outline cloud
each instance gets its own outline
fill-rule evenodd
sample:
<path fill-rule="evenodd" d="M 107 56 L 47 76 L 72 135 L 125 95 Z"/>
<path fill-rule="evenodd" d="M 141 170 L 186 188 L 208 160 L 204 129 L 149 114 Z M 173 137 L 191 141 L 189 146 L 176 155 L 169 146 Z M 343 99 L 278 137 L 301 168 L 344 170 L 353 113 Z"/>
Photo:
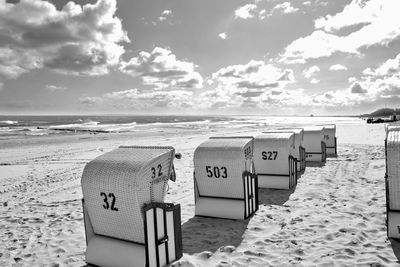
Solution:
<path fill-rule="evenodd" d="M 216 87 L 200 94 L 195 105 L 205 108 L 215 109 L 250 108 L 250 107 L 263 109 L 265 105 L 263 101 L 269 96 L 272 99 L 279 99 L 286 95 L 283 89 L 286 84 L 295 82 L 292 69 L 281 69 L 274 66 L 263 61 L 252 60 L 245 64 L 233 65 L 222 68 L 212 74 L 212 84 Z"/>
<path fill-rule="evenodd" d="M 356 94 L 363 94 L 367 93 L 367 90 L 363 89 L 359 83 L 354 83 L 351 87 L 351 93 Z"/>
<path fill-rule="evenodd" d="M 246 19 L 254 18 L 256 14 L 257 6 L 258 5 L 252 4 L 247 4 L 243 6 L 242 6 L 235 10 L 235 18 Z"/>
<path fill-rule="evenodd" d="M 382 12 L 382 1 L 370 0 L 372 1 L 365 1 L 353 0 L 351 3 L 344 7 L 343 11 L 334 15 L 329 15 L 320 18 L 315 21 L 315 28 L 320 29 L 324 29 L 325 31 L 332 32 L 351 26 L 358 25 L 365 25 L 369 24 L 375 20 L 379 15 L 378 13 Z"/>
<path fill-rule="evenodd" d="M 400 73 L 400 53 L 393 59 L 389 59 L 378 67 L 374 69 L 370 68 L 365 69 L 363 72 L 364 75 L 375 76 L 389 76 L 393 75 L 398 74 Z"/>
<path fill-rule="evenodd" d="M 303 73 L 304 77 L 308 79 L 309 79 L 313 76 L 318 72 L 320 72 L 320 68 L 318 66 L 314 65 L 309 68 L 304 70 Z"/>
<path fill-rule="evenodd" d="M 138 56 L 132 58 L 127 62 L 122 62 L 120 68 L 121 71 L 132 76 L 139 76 L 144 84 L 154 86 L 158 89 L 167 89 L 171 90 L 178 89 L 192 89 L 201 88 L 203 84 L 203 78 L 199 73 L 195 71 L 195 64 L 187 61 L 178 60 L 174 54 L 170 50 L 163 48 L 155 47 L 151 53 L 144 51 L 140 52 Z"/>
<path fill-rule="evenodd" d="M 227 38 L 227 33 L 225 32 L 221 32 L 223 33 L 218 34 L 219 38 L 223 39 L 221 40 L 226 40 Z"/>
<path fill-rule="evenodd" d="M 323 57 L 328 57 L 339 52 L 359 55 L 361 48 L 377 45 L 386 45 L 400 37 L 400 21 L 396 10 L 400 10 L 400 1 L 394 0 L 382 1 L 376 0 L 364 1 L 354 0 L 348 5 L 344 7 L 343 11 L 333 16 L 328 16 L 315 20 L 315 31 L 311 34 L 293 41 L 285 50 L 283 55 L 281 61 L 288 63 L 303 63 L 308 60 Z M 360 26 L 347 35 L 341 36 L 338 31 L 355 25 Z"/>
<path fill-rule="evenodd" d="M 17 77 L 23 73 L 36 69 L 45 68 L 65 74 L 80 75 L 102 75 L 108 73 L 110 67 L 116 66 L 124 50 L 123 46 L 119 45 L 120 42 L 129 42 L 126 32 L 122 28 L 121 20 L 115 16 L 116 6 L 116 0 L 99 0 L 94 4 L 78 5 L 72 2 L 67 3 L 61 10 L 57 10 L 55 6 L 47 1 L 31 0 L 22 0 L 17 4 L 7 3 L 3 0 L 0 3 L 0 47 L 2 56 L 0 56 L 0 74 L 3 78 L 12 79 Z"/>
<path fill-rule="evenodd" d="M 270 64 L 266 64 L 262 61 L 251 60 L 251 61 L 244 65 L 233 65 L 223 68 L 212 74 L 212 77 L 216 83 L 222 84 L 228 86 L 238 88 L 265 88 L 276 87 L 280 84 L 292 83 L 294 80 L 293 71 L 289 69 L 283 70 L 276 67 Z"/>
<path fill-rule="evenodd" d="M 67 90 L 67 88 L 63 86 L 50 85 L 46 85 L 45 89 L 51 92 L 63 91 Z"/>
<path fill-rule="evenodd" d="M 343 65 L 339 64 L 335 64 L 335 65 L 330 66 L 329 70 L 334 71 L 348 70 L 347 69 L 347 67 Z"/>
<path fill-rule="evenodd" d="M 258 17 L 258 18 L 262 20 L 266 18 L 268 16 L 266 10 L 267 9 L 263 9 L 259 12 Z"/>
<path fill-rule="evenodd" d="M 336 52 L 341 52 L 345 53 L 358 54 L 358 52 L 355 48 L 351 46 L 347 46 L 345 42 L 343 41 L 343 37 L 339 37 L 335 35 L 326 33 L 318 30 L 319 31 L 315 31 L 309 36 L 300 38 L 294 41 L 288 46 L 285 49 L 284 53 L 281 57 L 281 62 L 292 63 L 305 63 L 309 59 L 315 59 L 330 56 Z"/>
<path fill-rule="evenodd" d="M 305 6 L 310 6 L 311 5 L 311 1 L 304 1 L 302 4 Z"/>
<path fill-rule="evenodd" d="M 135 88 L 122 91 L 118 91 L 107 93 L 99 97 L 97 96 L 93 97 L 83 96 L 79 99 L 79 104 L 86 109 L 95 109 L 99 108 L 103 110 L 113 111 L 128 110 L 133 110 L 140 111 L 152 109 L 179 108 L 191 108 L 193 103 L 193 92 L 183 91 L 185 90 L 163 91 L 141 91 Z"/>
<path fill-rule="evenodd" d="M 170 10 L 164 10 L 161 14 L 159 18 L 158 17 L 159 21 L 164 21 L 172 17 L 172 11 Z"/>
<path fill-rule="evenodd" d="M 368 75 L 364 74 L 360 79 L 353 77 L 348 81 L 352 84 L 344 89 L 325 91 L 321 93 L 311 93 L 303 89 L 289 89 L 284 85 L 294 81 L 293 72 L 289 70 L 283 70 L 261 61 L 253 60 L 243 65 L 234 65 L 223 68 L 213 74 L 213 84 L 217 85 L 215 89 L 202 93 L 198 99 L 207 104 L 209 109 L 215 109 L 220 111 L 240 109 L 277 111 L 290 109 L 295 110 L 312 110 L 313 108 L 324 109 L 341 113 L 362 109 L 366 110 L 387 103 L 397 103 L 400 98 L 400 54 L 393 59 L 389 59 L 378 66 L 369 68 Z M 313 83 L 321 82 L 314 77 L 321 69 L 317 66 L 313 66 L 304 70 L 303 75 Z M 332 69 L 344 69 L 342 65 L 333 67 Z M 279 76 L 286 82 L 281 83 Z"/>
<path fill-rule="evenodd" d="M 278 11 L 285 14 L 294 13 L 298 11 L 300 9 L 292 7 L 290 3 L 291 2 L 283 2 L 285 3 L 277 4 L 271 11 L 271 12 Z"/>
<path fill-rule="evenodd" d="M 400 57 L 398 54 L 394 59 L 389 59 L 380 65 L 375 67 L 371 67 L 364 70 L 362 76 L 358 79 L 354 77 L 349 78 L 350 85 L 349 88 L 341 90 L 326 92 L 329 96 L 329 101 L 326 101 L 326 97 L 319 95 L 313 95 L 313 105 L 322 107 L 324 105 L 338 109 L 342 107 L 351 108 L 358 108 L 363 107 L 368 109 L 381 106 L 388 103 L 399 103 L 400 95 L 400 68 L 398 64 Z"/>

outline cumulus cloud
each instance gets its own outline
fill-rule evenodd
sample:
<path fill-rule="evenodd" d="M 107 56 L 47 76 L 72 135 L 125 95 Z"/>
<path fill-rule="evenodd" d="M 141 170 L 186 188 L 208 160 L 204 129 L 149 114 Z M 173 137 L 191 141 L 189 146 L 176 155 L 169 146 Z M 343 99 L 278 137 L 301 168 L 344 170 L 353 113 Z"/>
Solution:
<path fill-rule="evenodd" d="M 246 64 L 234 65 L 228 66 L 219 70 L 212 74 L 212 78 L 215 88 L 202 93 L 198 98 L 199 102 L 198 104 L 203 106 L 208 103 L 208 108 L 215 109 L 226 109 L 238 107 L 247 108 L 253 107 L 263 109 L 265 99 L 280 99 L 287 94 L 283 89 L 286 84 L 295 82 L 292 69 L 281 69 L 274 66 L 263 61 L 252 60 Z"/>
<path fill-rule="evenodd" d="M 161 14 L 159 18 L 158 17 L 159 21 L 164 21 L 172 17 L 172 11 L 170 10 L 164 10 Z"/>
<path fill-rule="evenodd" d="M 258 18 L 262 20 L 266 18 L 268 16 L 267 13 L 266 9 L 263 9 L 259 12 L 258 17 Z"/>
<path fill-rule="evenodd" d="M 252 4 L 247 4 L 243 6 L 242 6 L 235 10 L 235 18 L 246 19 L 254 18 L 256 14 L 257 6 L 258 5 Z"/>
<path fill-rule="evenodd" d="M 141 91 L 135 88 L 122 91 L 118 91 L 107 93 L 99 97 L 97 96 L 94 97 L 82 96 L 79 100 L 80 105 L 85 108 L 99 108 L 107 110 L 135 110 L 139 111 L 153 109 L 180 108 L 187 108 L 192 107 L 193 97 L 193 92 L 181 90 L 165 91 Z"/>
<path fill-rule="evenodd" d="M 348 79 L 351 84 L 348 89 L 326 92 L 330 95 L 328 102 L 323 95 L 315 95 L 313 98 L 314 105 L 320 106 L 324 105 L 337 108 L 344 107 L 364 106 L 369 108 L 373 105 L 381 105 L 387 103 L 398 103 L 400 96 L 400 65 L 398 64 L 400 57 L 398 54 L 394 59 L 389 59 L 378 66 L 365 69 L 362 75 L 359 79 L 352 77 Z"/>
<path fill-rule="evenodd" d="M 195 64 L 187 61 L 179 60 L 176 57 L 170 50 L 163 48 L 155 47 L 152 52 L 141 51 L 137 57 L 132 58 L 127 62 L 122 62 L 120 68 L 121 71 L 127 74 L 140 77 L 145 85 L 150 85 L 154 86 L 158 89 L 167 89 L 171 90 L 178 89 L 192 89 L 201 88 L 203 83 L 203 78 L 199 73 L 195 71 Z"/>
<path fill-rule="evenodd" d="M 329 70 L 334 71 L 348 70 L 347 69 L 347 67 L 343 65 L 339 64 L 335 64 L 335 65 L 330 66 Z"/>
<path fill-rule="evenodd" d="M 354 107 L 367 109 L 383 103 L 396 103 L 400 98 L 400 69 L 399 65 L 400 55 L 392 59 L 389 59 L 378 66 L 369 68 L 368 75 L 365 74 L 359 78 L 352 77 L 349 79 L 350 85 L 348 88 L 328 91 L 313 94 L 303 89 L 297 89 L 295 90 L 286 88 L 285 84 L 294 80 L 286 77 L 293 76 L 292 70 L 283 70 L 259 61 L 251 61 L 247 64 L 230 66 L 221 69 L 213 74 L 214 83 L 218 86 L 213 90 L 209 90 L 200 95 L 199 99 L 204 103 L 208 103 L 208 107 L 212 109 L 225 110 L 240 108 L 247 108 L 251 110 L 261 110 L 266 109 L 277 110 L 282 107 L 289 108 L 294 108 L 294 110 L 308 110 L 311 108 L 315 108 L 335 110 L 339 112 L 347 111 L 351 111 Z M 320 81 L 314 77 L 320 70 L 318 66 L 312 66 L 304 71 L 303 74 L 312 83 L 319 83 Z M 342 65 L 338 66 L 333 65 L 334 70 L 344 70 Z M 270 76 L 267 83 L 264 79 L 268 73 L 271 75 L 275 70 L 275 75 Z M 279 76 L 283 77 L 286 82 L 282 83 L 280 81 Z M 267 72 L 266 68 L 271 68 Z"/>
<path fill-rule="evenodd" d="M 388 76 L 395 75 L 400 73 L 400 53 L 393 59 L 389 59 L 378 67 L 374 69 L 370 68 L 365 69 L 363 72 L 364 75 L 377 76 Z"/>
<path fill-rule="evenodd" d="M 278 4 L 273 8 L 271 12 L 275 11 L 279 11 L 285 14 L 294 13 L 298 11 L 300 9 L 292 7 L 290 2 L 283 2 L 285 3 Z"/>
<path fill-rule="evenodd" d="M 365 1 L 353 0 L 350 4 L 345 7 L 342 12 L 332 16 L 328 15 L 315 21 L 315 30 L 311 35 L 295 40 L 286 48 L 281 61 L 289 63 L 304 63 L 306 60 L 314 58 L 327 57 L 337 52 L 356 54 L 360 54 L 360 49 L 374 45 L 386 45 L 400 36 L 400 21 L 396 10 L 400 10 L 400 1 L 394 0 L 383 1 L 375 0 Z M 341 37 L 336 31 L 355 25 L 361 26 L 355 29 L 350 33 Z"/>
<path fill-rule="evenodd" d="M 45 89 L 51 92 L 63 91 L 67 90 L 67 88 L 63 86 L 51 85 L 46 85 Z"/>
<path fill-rule="evenodd" d="M 218 34 L 219 38 L 223 39 L 221 40 L 226 40 L 227 38 L 227 33 L 225 32 L 221 32 L 223 33 Z"/>
<path fill-rule="evenodd" d="M 293 71 L 289 69 L 283 70 L 276 67 L 270 64 L 266 64 L 262 61 L 251 60 L 251 61 L 244 65 L 232 65 L 221 69 L 216 72 L 212 74 L 213 79 L 218 83 L 239 88 L 267 88 L 276 87 L 280 84 L 294 81 Z"/>
<path fill-rule="evenodd" d="M 330 56 L 336 52 L 341 52 L 345 53 L 358 54 L 358 51 L 352 46 L 348 46 L 343 40 L 344 38 L 318 30 L 313 32 L 312 34 L 306 37 L 302 37 L 294 41 L 289 45 L 285 49 L 285 51 L 280 61 L 288 63 L 305 63 L 309 59 L 315 59 Z"/>
<path fill-rule="evenodd" d="M 303 73 L 304 77 L 308 79 L 309 79 L 313 76 L 318 72 L 320 72 L 320 68 L 318 66 L 314 65 L 309 68 L 304 70 Z"/>
<path fill-rule="evenodd" d="M 366 1 L 354 0 L 346 6 L 345 6 L 342 12 L 340 12 L 335 15 L 329 15 L 320 18 L 315 21 L 315 28 L 322 29 L 326 31 L 331 32 L 339 30 L 346 27 L 363 24 L 369 24 L 378 18 L 380 13 L 382 12 L 382 1 L 375 1 L 377 0 Z M 396 1 L 392 1 L 394 5 Z M 393 14 L 392 12 L 389 13 Z"/>
<path fill-rule="evenodd" d="M 129 42 L 126 32 L 122 28 L 121 20 L 115 16 L 116 6 L 116 0 L 99 0 L 94 4 L 78 5 L 72 2 L 67 3 L 61 10 L 57 10 L 55 6 L 47 1 L 33 0 L 22 0 L 15 4 L 0 0 L 0 77 L 13 79 L 24 73 L 34 69 L 45 68 L 62 73 L 76 75 L 100 75 L 108 73 L 110 67 L 116 66 L 119 62 L 120 57 L 124 52 L 124 48 L 118 43 Z"/>
<path fill-rule="evenodd" d="M 351 87 L 351 93 L 356 94 L 363 94 L 367 93 L 367 90 L 363 89 L 359 83 L 354 83 Z"/>

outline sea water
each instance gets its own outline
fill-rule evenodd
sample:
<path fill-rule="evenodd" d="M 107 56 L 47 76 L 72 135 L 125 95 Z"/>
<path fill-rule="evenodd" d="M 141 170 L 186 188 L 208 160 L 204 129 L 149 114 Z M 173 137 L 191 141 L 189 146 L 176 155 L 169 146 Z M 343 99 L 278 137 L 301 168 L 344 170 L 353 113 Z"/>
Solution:
<path fill-rule="evenodd" d="M 324 124 L 363 123 L 359 118 L 353 117 L 315 117 L 287 116 L 283 117 L 279 116 L 244 116 L 240 115 L 234 116 L 151 116 L 112 115 L 78 116 L 0 116 L 0 137 L 20 135 L 33 136 L 31 135 L 71 134 L 83 132 L 91 132 L 98 133 L 103 132 L 112 133 L 141 131 L 158 128 L 195 129 L 207 129 L 230 128 L 234 129 L 249 128 L 260 128 L 270 129 L 282 127 L 302 127 L 312 125 Z"/>

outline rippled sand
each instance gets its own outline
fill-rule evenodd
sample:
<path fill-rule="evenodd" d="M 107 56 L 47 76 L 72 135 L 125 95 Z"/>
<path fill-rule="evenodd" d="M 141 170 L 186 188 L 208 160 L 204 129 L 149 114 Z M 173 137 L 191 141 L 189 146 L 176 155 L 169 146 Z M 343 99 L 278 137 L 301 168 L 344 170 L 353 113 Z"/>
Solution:
<path fill-rule="evenodd" d="M 168 129 L 155 132 L 116 134 L 79 135 L 31 137 L 27 139 L 0 140 L 0 266 L 84 266 L 85 239 L 81 203 L 80 177 L 85 164 L 95 157 L 122 145 L 173 145 L 183 158 L 175 161 L 178 182 L 171 182 L 166 201 L 181 203 L 184 256 L 172 266 L 353 266 L 392 266 L 398 264 L 399 246 L 397 242 L 386 238 L 384 177 L 385 167 L 383 142 L 384 136 L 383 127 L 346 125 L 338 125 L 339 146 L 337 158 L 329 158 L 325 164 L 309 166 L 301 176 L 295 190 L 279 190 L 265 189 L 259 190 L 260 208 L 256 215 L 246 221 L 240 221 L 194 217 L 193 174 L 193 150 L 210 135 L 237 134 L 254 134 L 263 129 L 255 127 L 250 129 L 240 128 L 234 129 L 202 130 Z"/>

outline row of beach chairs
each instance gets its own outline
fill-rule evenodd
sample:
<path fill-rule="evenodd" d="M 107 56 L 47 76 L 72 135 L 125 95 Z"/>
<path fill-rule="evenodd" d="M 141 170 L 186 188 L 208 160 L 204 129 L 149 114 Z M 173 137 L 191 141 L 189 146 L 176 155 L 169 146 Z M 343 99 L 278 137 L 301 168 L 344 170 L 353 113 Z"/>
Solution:
<path fill-rule="evenodd" d="M 182 257 L 182 246 L 180 204 L 164 203 L 169 180 L 175 180 L 175 173 L 173 163 L 174 158 L 179 158 L 180 154 L 175 154 L 174 147 L 124 146 L 98 157 L 87 164 L 82 175 L 83 208 L 87 248 L 86 253 L 87 263 L 99 266 L 164 266 Z M 306 161 L 315 162 L 324 162 L 327 156 L 337 156 L 335 125 L 309 127 L 302 129 L 282 129 L 264 132 L 257 136 L 211 137 L 198 146 L 194 153 L 194 175 L 195 215 L 231 219 L 247 219 L 258 210 L 258 188 L 292 189 L 297 183 L 298 174 L 306 168 Z"/>

